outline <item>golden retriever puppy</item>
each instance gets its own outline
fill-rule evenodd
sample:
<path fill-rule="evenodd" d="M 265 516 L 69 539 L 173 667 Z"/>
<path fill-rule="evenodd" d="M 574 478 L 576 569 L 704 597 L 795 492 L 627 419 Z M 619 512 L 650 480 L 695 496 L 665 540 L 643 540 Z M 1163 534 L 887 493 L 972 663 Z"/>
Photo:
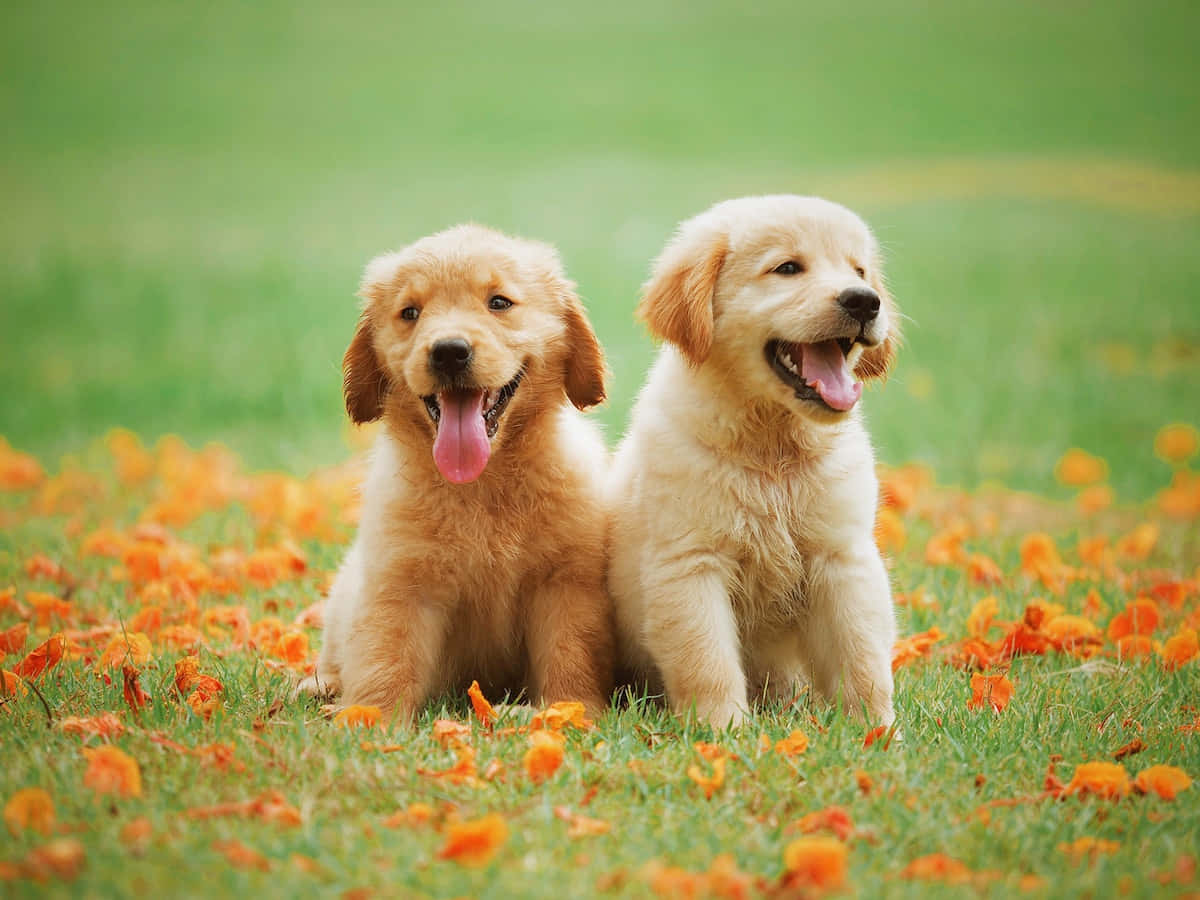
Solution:
<path fill-rule="evenodd" d="M 897 311 L 883 285 L 878 247 L 866 225 L 851 211 L 822 199 L 784 195 L 729 200 L 684 223 L 656 262 L 638 314 L 665 342 L 633 411 L 631 426 L 615 457 L 608 488 L 614 516 L 609 581 L 616 606 L 623 663 L 661 689 L 678 714 L 692 709 L 715 727 L 738 725 L 755 697 L 791 698 L 800 682 L 881 724 L 893 722 L 891 655 L 896 630 L 888 577 L 872 536 L 878 489 L 872 453 L 858 404 L 864 380 L 886 374 L 898 340 Z"/>
<path fill-rule="evenodd" d="M 368 264 L 360 293 L 366 304 L 343 362 L 346 409 L 357 424 L 383 418 L 365 479 L 360 529 L 332 585 L 325 613 L 325 636 L 316 672 L 300 689 L 341 696 L 342 705 L 373 704 L 410 722 L 429 697 L 479 680 L 490 695 L 525 690 L 532 701 L 582 700 L 593 714 L 604 708 L 611 690 L 614 623 L 605 584 L 605 517 L 601 502 L 607 453 L 599 432 L 576 411 L 600 403 L 605 396 L 603 352 L 552 247 L 468 224 L 435 234 Z"/>

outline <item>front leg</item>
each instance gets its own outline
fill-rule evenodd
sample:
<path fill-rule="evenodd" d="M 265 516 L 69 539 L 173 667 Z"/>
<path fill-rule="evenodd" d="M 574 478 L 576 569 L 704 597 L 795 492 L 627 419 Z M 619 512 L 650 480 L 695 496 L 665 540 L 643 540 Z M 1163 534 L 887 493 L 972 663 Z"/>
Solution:
<path fill-rule="evenodd" d="M 815 691 L 827 700 L 834 699 L 840 688 L 846 709 L 857 715 L 865 708 L 870 724 L 891 725 L 894 719 L 891 659 L 896 636 L 894 610 L 886 571 L 875 544 L 869 539 L 843 552 L 824 555 L 812 560 L 807 588 L 808 613 L 801 638 Z"/>
<path fill-rule="evenodd" d="M 583 701 L 590 716 L 597 716 L 605 710 L 612 692 L 615 651 L 614 641 L 615 625 L 612 604 L 604 583 L 604 559 L 598 556 L 594 563 L 560 568 L 532 589 L 525 629 L 529 660 L 529 690 L 534 701 L 540 703 L 574 700 Z"/>
<path fill-rule="evenodd" d="M 390 716 L 405 724 L 411 723 L 431 693 L 444 657 L 444 646 L 449 618 L 449 607 L 423 588 L 419 579 L 413 576 L 413 566 L 407 561 L 401 565 L 393 564 L 365 588 L 365 595 L 344 635 L 341 675 L 342 685 L 342 705 L 374 705 L 384 711 L 385 720 Z"/>
<path fill-rule="evenodd" d="M 668 699 L 676 714 L 683 715 L 694 707 L 697 716 L 717 729 L 740 726 L 748 707 L 746 678 L 741 663 L 738 627 L 730 601 L 725 567 L 709 553 L 678 558 L 645 574 L 643 641 L 662 676 Z"/>

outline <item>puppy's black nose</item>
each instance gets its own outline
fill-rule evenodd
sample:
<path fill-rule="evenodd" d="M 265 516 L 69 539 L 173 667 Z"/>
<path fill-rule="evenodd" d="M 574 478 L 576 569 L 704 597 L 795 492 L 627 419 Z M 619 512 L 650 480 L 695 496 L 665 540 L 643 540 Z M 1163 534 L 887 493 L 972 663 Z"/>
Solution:
<path fill-rule="evenodd" d="M 881 305 L 879 295 L 873 290 L 867 287 L 855 286 L 842 291 L 837 298 L 838 303 L 848 315 L 864 325 L 877 317 Z"/>
<path fill-rule="evenodd" d="M 454 338 L 436 341 L 430 351 L 429 364 L 432 371 L 445 377 L 453 377 L 461 374 L 467 369 L 473 356 L 473 350 L 469 342 L 461 338 Z"/>

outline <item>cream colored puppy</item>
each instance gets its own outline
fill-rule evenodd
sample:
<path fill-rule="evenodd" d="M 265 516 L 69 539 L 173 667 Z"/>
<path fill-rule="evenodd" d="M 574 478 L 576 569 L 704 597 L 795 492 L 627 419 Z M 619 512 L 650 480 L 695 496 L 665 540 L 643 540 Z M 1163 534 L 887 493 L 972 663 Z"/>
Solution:
<path fill-rule="evenodd" d="M 882 283 L 879 248 L 862 219 L 843 207 L 817 198 L 782 195 L 729 200 L 684 223 L 656 262 L 638 313 L 665 344 L 636 403 L 629 432 L 617 452 L 608 486 L 613 521 L 609 583 L 616 604 L 623 663 L 662 688 L 677 713 L 694 712 L 717 727 L 740 724 L 751 700 L 764 695 L 787 700 L 802 680 L 827 700 L 840 696 L 846 707 L 884 725 L 893 722 L 891 656 L 896 630 L 888 577 L 872 536 L 878 489 L 873 456 L 858 404 L 864 380 L 886 374 L 898 339 L 897 312 Z"/>
<path fill-rule="evenodd" d="M 325 615 L 325 635 L 316 673 L 300 689 L 340 696 L 341 705 L 374 704 L 408 722 L 432 696 L 479 681 L 489 696 L 526 691 L 534 703 L 581 699 L 594 715 L 605 709 L 612 685 L 613 613 L 605 585 L 605 516 L 601 494 L 607 454 L 600 433 L 577 412 L 604 400 L 604 354 L 552 247 L 475 226 L 460 226 L 428 237 L 368 264 L 361 291 L 366 303 L 343 362 L 346 408 L 355 423 L 383 419 L 366 478 L 359 531 L 331 587 Z"/>

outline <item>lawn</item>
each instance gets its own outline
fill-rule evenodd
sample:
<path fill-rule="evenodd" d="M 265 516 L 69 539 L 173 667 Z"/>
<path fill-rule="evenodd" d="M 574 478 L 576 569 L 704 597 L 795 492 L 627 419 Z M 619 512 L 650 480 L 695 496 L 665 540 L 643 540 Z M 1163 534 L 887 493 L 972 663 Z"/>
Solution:
<path fill-rule="evenodd" d="M 375 896 L 759 893 L 1168 895 L 1199 891 L 1200 816 L 1194 786 L 1173 800 L 1116 784 L 1117 799 L 1082 790 L 1091 761 L 1121 762 L 1131 778 L 1157 764 L 1200 777 L 1200 663 L 1183 661 L 1200 609 L 1200 529 L 1188 427 L 1200 424 L 1200 107 L 1195 102 L 1200 6 L 1184 3 L 794 3 L 441 4 L 418 8 L 218 0 L 199 8 L 132 2 L 10 4 L 0 11 L 0 183 L 10 212 L 0 220 L 0 385 L 0 533 L 0 669 L 24 673 L 0 699 L 1 797 L 10 826 L 0 863 L 5 896 L 371 892 Z M 353 528 L 358 450 L 340 403 L 340 359 L 354 327 L 358 275 L 370 256 L 461 220 L 479 221 L 557 244 L 609 353 L 611 401 L 597 414 L 615 444 L 654 349 L 631 315 L 649 264 L 678 221 L 725 197 L 768 190 L 824 194 L 861 212 L 885 245 L 889 282 L 908 320 L 895 374 L 863 400 L 890 493 L 881 519 L 903 633 L 928 637 L 897 669 L 902 739 L 864 744 L 864 727 L 819 705 L 763 711 L 739 734 L 712 734 L 638 701 L 583 728 L 566 725 L 563 762 L 541 781 L 524 764 L 533 740 L 558 759 L 515 711 L 488 731 L 463 696 L 443 698 L 413 730 L 337 726 L 287 692 L 321 643 L 311 614 Z M 979 669 L 1015 685 L 1005 709 L 967 708 Z M 480 866 L 455 853 L 452 836 L 482 818 Z M 103 765 L 110 746 L 137 762 L 141 792 Z M 55 814 L 46 832 L 23 800 L 24 788 L 44 789 Z M 121 730 L 89 735 L 87 722 L 110 712 Z M 188 657 L 221 689 L 176 674 Z M 127 662 L 150 699 L 122 690 Z M 36 647 L 65 653 L 38 675 Z"/>

